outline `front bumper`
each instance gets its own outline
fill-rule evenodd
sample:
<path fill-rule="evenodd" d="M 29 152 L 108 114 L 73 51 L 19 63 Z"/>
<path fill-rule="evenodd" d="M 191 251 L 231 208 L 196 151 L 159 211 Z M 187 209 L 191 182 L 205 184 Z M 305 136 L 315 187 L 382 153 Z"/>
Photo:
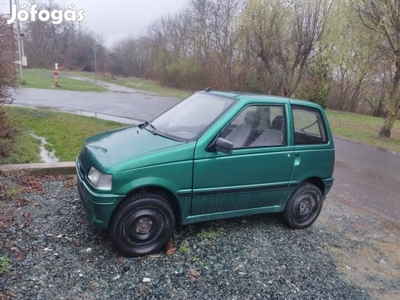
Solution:
<path fill-rule="evenodd" d="M 79 160 L 77 160 L 76 164 L 77 182 L 79 195 L 83 206 L 88 217 L 95 225 L 101 228 L 107 229 L 111 217 L 114 210 L 117 205 L 126 195 L 106 194 L 102 193 L 98 193 L 91 188 L 86 181 L 86 176 L 83 169 L 80 166 Z"/>

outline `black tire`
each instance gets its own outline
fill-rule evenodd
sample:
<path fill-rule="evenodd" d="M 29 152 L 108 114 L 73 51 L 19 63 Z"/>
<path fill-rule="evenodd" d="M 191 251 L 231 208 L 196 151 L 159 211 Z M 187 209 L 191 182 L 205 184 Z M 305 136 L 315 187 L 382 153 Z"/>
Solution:
<path fill-rule="evenodd" d="M 154 194 L 146 194 L 130 198 L 121 203 L 114 212 L 110 223 L 109 230 L 110 238 L 117 250 L 122 254 L 129 257 L 136 256 L 141 256 L 156 252 L 164 248 L 172 236 L 175 228 L 175 215 L 170 205 L 166 200 L 159 196 Z"/>
<path fill-rule="evenodd" d="M 285 209 L 283 213 L 283 217 L 285 221 L 291 228 L 300 229 L 308 227 L 312 225 L 318 217 L 322 208 L 323 201 L 323 197 L 321 192 L 318 187 L 310 183 L 303 183 L 294 191 L 286 205 Z"/>

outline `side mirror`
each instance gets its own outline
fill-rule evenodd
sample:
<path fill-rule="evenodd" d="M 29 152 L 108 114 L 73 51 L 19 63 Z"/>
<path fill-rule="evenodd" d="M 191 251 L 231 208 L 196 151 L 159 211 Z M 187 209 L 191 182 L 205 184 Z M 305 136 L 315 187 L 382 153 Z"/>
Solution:
<path fill-rule="evenodd" d="M 233 143 L 228 140 L 227 140 L 223 138 L 219 138 L 216 140 L 215 147 L 216 151 L 219 151 L 224 153 L 231 154 L 234 147 Z"/>

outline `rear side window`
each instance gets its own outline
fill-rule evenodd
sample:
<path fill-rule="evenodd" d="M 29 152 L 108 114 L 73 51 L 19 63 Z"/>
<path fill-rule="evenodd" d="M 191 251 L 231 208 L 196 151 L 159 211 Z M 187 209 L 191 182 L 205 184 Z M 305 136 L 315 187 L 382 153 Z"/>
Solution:
<path fill-rule="evenodd" d="M 292 106 L 293 115 L 294 123 L 294 139 L 295 145 L 318 144 L 323 144 L 328 142 L 327 137 L 325 125 L 321 113 L 317 110 L 312 108 L 297 106 Z"/>

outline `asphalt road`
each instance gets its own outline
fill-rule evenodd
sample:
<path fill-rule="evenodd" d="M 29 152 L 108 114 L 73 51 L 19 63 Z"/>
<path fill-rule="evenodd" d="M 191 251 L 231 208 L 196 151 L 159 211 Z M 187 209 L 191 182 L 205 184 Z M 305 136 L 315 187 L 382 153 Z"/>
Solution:
<path fill-rule="evenodd" d="M 350 201 L 367 208 L 390 220 L 400 224 L 400 155 L 375 148 L 370 146 L 347 141 L 339 138 L 335 139 L 336 150 L 335 181 L 332 192 Z M 17 94 L 14 104 L 26 106 L 48 108 L 78 112 L 89 112 L 143 121 L 152 119 L 176 103 L 177 99 L 159 96 L 112 85 L 114 86 L 107 86 L 111 91 L 106 93 L 76 92 L 55 90 L 23 89 Z"/>
<path fill-rule="evenodd" d="M 84 114 L 88 112 L 106 115 L 126 118 L 134 120 L 149 121 L 169 108 L 178 102 L 176 98 L 164 97 L 149 93 L 141 92 L 125 88 L 104 93 L 92 92 L 81 92 L 25 88 L 18 91 L 14 104 L 19 105 L 35 107 L 56 109 L 66 111 L 70 111 Z"/>
<path fill-rule="evenodd" d="M 332 191 L 342 197 L 372 210 L 380 215 L 390 219 L 400 224 L 400 154 L 390 152 L 367 145 L 352 142 L 339 138 L 335 138 L 336 159 L 334 175 L 335 180 Z"/>

